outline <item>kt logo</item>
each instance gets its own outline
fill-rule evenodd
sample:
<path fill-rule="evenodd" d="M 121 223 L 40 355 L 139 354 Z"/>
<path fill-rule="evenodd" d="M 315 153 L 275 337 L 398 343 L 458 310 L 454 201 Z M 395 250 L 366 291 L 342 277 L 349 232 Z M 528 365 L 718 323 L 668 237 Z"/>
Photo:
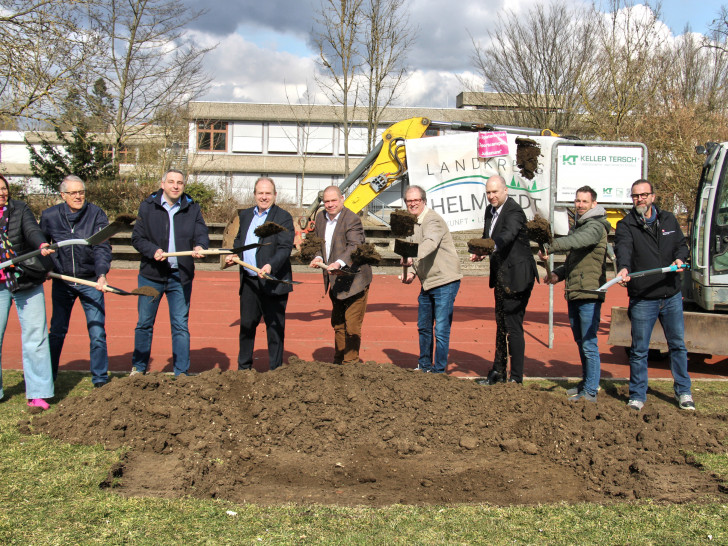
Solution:
<path fill-rule="evenodd" d="M 562 164 L 567 165 L 575 166 L 577 161 L 578 155 L 572 155 L 568 156 L 563 156 L 562 160 Z"/>

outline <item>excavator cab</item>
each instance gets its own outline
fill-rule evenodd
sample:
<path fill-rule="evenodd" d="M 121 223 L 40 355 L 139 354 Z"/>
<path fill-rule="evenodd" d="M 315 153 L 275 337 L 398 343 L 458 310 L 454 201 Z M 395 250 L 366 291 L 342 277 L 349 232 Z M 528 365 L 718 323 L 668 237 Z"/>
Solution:
<path fill-rule="evenodd" d="M 696 148 L 696 152 L 705 154 L 706 158 L 699 183 L 694 214 L 690 232 L 691 262 L 692 273 L 687 277 L 688 283 L 684 290 L 687 299 L 693 302 L 702 309 L 709 311 L 728 311 L 728 143 L 709 143 Z"/>

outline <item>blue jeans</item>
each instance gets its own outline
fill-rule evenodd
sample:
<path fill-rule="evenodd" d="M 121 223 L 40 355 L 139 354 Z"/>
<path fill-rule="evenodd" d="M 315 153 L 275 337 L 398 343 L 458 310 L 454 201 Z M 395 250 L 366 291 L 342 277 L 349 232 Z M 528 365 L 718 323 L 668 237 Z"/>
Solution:
<path fill-rule="evenodd" d="M 644 299 L 634 298 L 630 299 L 628 313 L 631 321 L 632 343 L 630 355 L 630 380 L 629 384 L 630 398 L 644 402 L 646 398 L 648 375 L 648 353 L 651 334 L 656 321 L 660 320 L 670 352 L 671 370 L 674 381 L 674 391 L 676 395 L 691 394 L 691 382 L 687 368 L 687 352 L 684 342 L 684 323 L 682 297 L 681 292 L 671 297 L 658 299 Z"/>
<path fill-rule="evenodd" d="M 423 371 L 438 373 L 442 373 L 446 371 L 449 348 L 450 331 L 453 317 L 453 306 L 460 284 L 459 280 L 427 290 L 421 289 L 418 299 L 418 326 L 420 355 L 418 360 L 419 368 Z M 434 325 L 434 339 L 436 340 L 433 366 L 433 323 Z"/>
<path fill-rule="evenodd" d="M 600 323 L 600 317 L 601 301 L 593 300 L 573 300 L 567 302 L 569 319 L 574 339 L 578 346 L 582 369 L 582 389 L 591 395 L 596 396 L 598 391 L 600 376 L 600 357 L 597 339 L 597 334 Z"/>
<path fill-rule="evenodd" d="M 90 343 L 90 367 L 93 384 L 105 384 L 108 380 L 108 358 L 105 328 L 105 312 L 104 293 L 93 287 L 68 283 L 62 280 L 54 279 L 52 287 L 52 299 L 53 309 L 51 321 L 49 339 L 51 360 L 54 382 L 57 376 L 60 357 L 69 325 L 72 310 L 76 299 L 79 299 L 85 314 Z"/>
<path fill-rule="evenodd" d="M 174 274 L 169 277 L 166 282 L 159 283 L 139 275 L 138 280 L 138 287 L 148 286 L 157 290 L 160 294 L 157 298 L 138 296 L 138 321 L 135 331 L 135 338 L 134 351 L 132 357 L 132 366 L 142 372 L 146 371 L 150 357 L 154 324 L 162 294 L 166 295 L 169 311 L 172 338 L 173 362 L 175 376 L 188 372 L 190 365 L 190 337 L 188 327 L 188 321 L 192 286 L 191 282 L 185 285 L 181 284 L 178 274 Z"/>
<path fill-rule="evenodd" d="M 26 395 L 27 399 L 46 398 L 52 398 L 54 394 L 54 386 L 52 377 L 43 287 L 42 284 L 29 289 L 11 293 L 7 288 L 4 283 L 0 283 L 0 355 L 10 308 L 14 299 L 21 328 L 23 369 L 26 388 Z M 2 367 L 0 358 L 0 398 L 3 398 L 2 379 Z"/>

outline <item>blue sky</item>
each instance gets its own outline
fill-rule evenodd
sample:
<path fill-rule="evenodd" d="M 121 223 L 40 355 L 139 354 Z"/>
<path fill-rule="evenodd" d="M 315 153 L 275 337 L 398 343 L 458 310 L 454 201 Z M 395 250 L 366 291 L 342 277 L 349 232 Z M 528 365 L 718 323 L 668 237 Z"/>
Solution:
<path fill-rule="evenodd" d="M 694 1 L 682 0 L 663 0 L 662 5 L 662 20 L 670 27 L 674 35 L 682 34 L 685 25 L 689 23 L 693 32 L 705 33 L 711 21 L 717 17 L 720 10 L 721 5 L 728 5 L 728 0 L 721 1 L 715 0 L 698 0 Z"/>

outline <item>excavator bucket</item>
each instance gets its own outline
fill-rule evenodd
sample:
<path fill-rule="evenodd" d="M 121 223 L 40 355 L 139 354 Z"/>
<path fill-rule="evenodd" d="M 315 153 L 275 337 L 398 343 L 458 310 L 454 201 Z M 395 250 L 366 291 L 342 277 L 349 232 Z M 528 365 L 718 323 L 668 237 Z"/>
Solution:
<path fill-rule="evenodd" d="M 728 329 L 728 315 L 693 312 L 684 312 L 685 328 L 684 340 L 688 352 L 697 354 L 720 355 L 725 354 L 725 333 Z M 629 347 L 631 343 L 631 327 L 626 307 L 613 307 L 611 311 L 611 320 L 608 344 L 612 345 Z M 659 321 L 657 321 L 653 330 L 650 343 L 650 348 L 659 350 L 664 352 L 668 351 L 668 345 Z"/>

